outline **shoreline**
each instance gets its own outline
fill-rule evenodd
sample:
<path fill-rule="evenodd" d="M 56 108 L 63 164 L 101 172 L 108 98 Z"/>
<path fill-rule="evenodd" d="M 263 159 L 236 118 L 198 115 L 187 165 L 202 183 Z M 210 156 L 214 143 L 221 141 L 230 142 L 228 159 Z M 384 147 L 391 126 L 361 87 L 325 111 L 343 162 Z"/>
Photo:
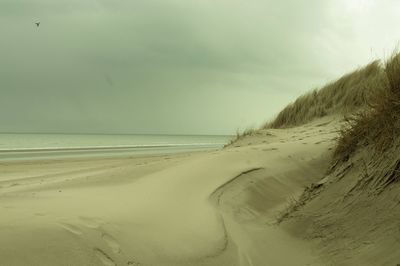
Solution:
<path fill-rule="evenodd" d="M 9 151 L 0 151 L 0 162 L 27 161 L 55 160 L 70 159 L 85 158 L 89 159 L 94 158 L 121 158 L 135 156 L 139 156 L 143 157 L 155 155 L 164 155 L 184 153 L 192 153 L 214 151 L 222 149 L 216 146 L 194 146 L 187 145 L 183 146 L 166 146 L 163 148 L 158 146 L 156 147 L 136 148 L 138 147 L 130 148 L 116 148 L 112 147 L 104 149 L 103 148 L 81 149 L 49 149 Z"/>
<path fill-rule="evenodd" d="M 109 150 L 132 149 L 137 149 L 144 148 L 142 149 L 151 148 L 163 148 L 186 147 L 198 148 L 207 147 L 217 147 L 225 145 L 225 143 L 204 143 L 206 144 L 200 143 L 195 143 L 191 144 L 164 144 L 156 145 L 158 144 L 150 145 L 142 144 L 144 145 L 121 146 L 103 146 L 81 147 L 55 147 L 33 148 L 26 148 L 4 149 L 0 149 L 0 153 L 17 152 L 15 153 L 22 152 L 41 152 L 64 151 L 80 151 L 103 150 Z"/>

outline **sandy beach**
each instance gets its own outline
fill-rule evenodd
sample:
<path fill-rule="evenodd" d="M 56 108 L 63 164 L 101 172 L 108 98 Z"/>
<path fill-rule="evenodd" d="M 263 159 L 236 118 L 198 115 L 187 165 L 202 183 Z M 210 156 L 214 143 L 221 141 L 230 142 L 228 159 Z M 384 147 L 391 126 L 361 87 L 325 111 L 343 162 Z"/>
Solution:
<path fill-rule="evenodd" d="M 399 45 L 400 1 L 348 0 L 315 1 L 239 0 L 198 1 L 180 0 L 75 0 L 0 0 L 0 266 L 400 266 L 400 54 Z"/>
<path fill-rule="evenodd" d="M 221 150 L 215 151 L 139 157 L 61 159 L 57 160 L 0 163 L 1 174 L 0 179 L 0 249 L 1 265 L 167 265 L 171 266 L 186 265 L 322 265 L 317 252 L 305 241 L 292 235 L 276 225 L 277 217 L 286 207 L 291 198 L 299 195 L 306 186 L 321 179 L 328 163 L 329 149 L 335 136 L 336 124 L 334 118 L 327 119 L 292 129 L 277 129 L 261 130 L 256 134 Z"/>

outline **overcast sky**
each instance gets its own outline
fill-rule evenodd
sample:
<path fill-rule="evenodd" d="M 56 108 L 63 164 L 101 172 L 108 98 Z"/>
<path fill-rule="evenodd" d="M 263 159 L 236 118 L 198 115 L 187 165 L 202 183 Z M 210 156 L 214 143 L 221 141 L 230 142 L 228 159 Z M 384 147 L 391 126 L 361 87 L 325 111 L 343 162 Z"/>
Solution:
<path fill-rule="evenodd" d="M 256 126 L 270 119 L 286 105 L 300 95 L 376 58 L 382 58 L 390 54 L 400 40 L 400 0 L 289 0 L 46 0 L 0 0 L 0 132 L 128 133 L 228 134 L 249 126 Z M 41 21 L 40 28 L 35 25 L 36 21 Z"/>

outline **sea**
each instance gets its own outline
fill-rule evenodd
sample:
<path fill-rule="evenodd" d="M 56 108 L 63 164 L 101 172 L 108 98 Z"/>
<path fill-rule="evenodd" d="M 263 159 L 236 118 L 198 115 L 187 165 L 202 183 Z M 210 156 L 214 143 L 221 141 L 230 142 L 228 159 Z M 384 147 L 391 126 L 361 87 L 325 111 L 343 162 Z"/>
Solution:
<path fill-rule="evenodd" d="M 26 160 L 49 159 L 57 159 L 71 157 L 105 157 L 135 155 L 158 154 L 168 154 L 180 152 L 185 152 L 215 150 L 221 149 L 227 143 L 231 140 L 232 136 L 226 135 L 116 135 L 94 134 L 0 134 L 0 161 Z"/>

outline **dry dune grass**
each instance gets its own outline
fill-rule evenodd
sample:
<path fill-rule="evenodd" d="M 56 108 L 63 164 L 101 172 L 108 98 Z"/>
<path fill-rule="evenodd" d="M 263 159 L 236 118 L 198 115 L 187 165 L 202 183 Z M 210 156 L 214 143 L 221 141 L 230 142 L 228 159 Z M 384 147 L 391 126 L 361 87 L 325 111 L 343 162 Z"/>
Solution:
<path fill-rule="evenodd" d="M 340 114 L 345 115 L 345 122 L 341 128 L 334 152 L 334 163 L 331 169 L 333 172 L 338 171 L 343 167 L 347 169 L 346 164 L 354 166 L 364 164 L 366 171 L 360 174 L 359 180 L 353 189 L 365 187 L 368 183 L 374 192 L 380 193 L 389 185 L 400 180 L 400 53 L 394 53 L 383 65 L 378 61 L 374 61 L 366 66 L 344 76 L 338 80 L 327 85 L 319 90 L 315 90 L 300 97 L 280 112 L 274 121 L 266 124 L 264 128 L 285 128 L 300 125 L 326 115 Z"/>
<path fill-rule="evenodd" d="M 392 145 L 400 132 L 400 54 L 394 54 L 391 59 L 387 61 L 384 71 L 384 77 L 377 86 L 376 94 L 368 100 L 368 107 L 352 116 L 347 118 L 347 122 L 341 131 L 335 152 L 335 156 L 345 159 L 349 157 L 356 149 L 360 144 L 365 146 L 372 144 L 376 151 L 382 152 Z"/>
<path fill-rule="evenodd" d="M 298 198 L 289 197 L 286 207 L 277 216 L 275 220 L 282 228 L 286 228 L 306 239 L 312 239 L 334 265 L 400 265 L 398 252 L 392 252 L 399 249 L 398 236 L 400 176 L 400 53 L 394 53 L 384 65 L 376 60 L 365 67 L 344 76 L 336 81 L 302 96 L 283 110 L 275 120 L 264 126 L 268 128 L 285 128 L 305 124 L 325 115 L 344 115 L 346 120 L 339 132 L 332 128 L 340 124 L 335 123 L 330 130 L 337 138 L 333 159 L 327 148 L 325 152 L 331 167 L 322 174 L 321 180 L 308 186 Z M 297 133 L 306 131 L 311 124 L 292 130 L 275 130 L 279 132 Z M 250 130 L 243 134 L 238 134 L 237 140 L 249 135 L 256 135 L 258 131 Z M 291 148 L 296 149 L 295 142 L 290 142 Z M 316 136 L 322 138 L 322 134 L 318 129 Z M 288 162 L 295 161 L 293 156 Z M 308 143 L 308 148 L 314 147 Z"/>
<path fill-rule="evenodd" d="M 398 232 L 398 222 L 400 218 L 399 208 L 400 174 L 400 53 L 396 53 L 384 64 L 376 66 L 380 68 L 379 77 L 372 83 L 366 82 L 370 87 L 366 88 L 368 92 L 362 100 L 361 104 L 346 115 L 353 114 L 349 116 L 339 132 L 331 168 L 326 172 L 321 180 L 305 189 L 299 198 L 290 200 L 286 209 L 277 218 L 278 223 L 307 239 L 313 239 L 318 247 L 330 260 L 329 265 L 399 265 L 400 259 L 399 253 L 394 251 L 399 249 Z M 343 100 L 350 101 L 351 97 Z"/>
<path fill-rule="evenodd" d="M 246 137 L 247 136 L 251 136 L 255 134 L 256 134 L 257 130 L 253 128 L 250 128 L 246 129 L 242 132 L 239 131 L 239 129 L 236 133 L 236 136 L 229 141 L 224 147 L 228 147 L 229 146 Z"/>
<path fill-rule="evenodd" d="M 377 90 L 382 82 L 383 76 L 383 70 L 378 61 L 374 61 L 365 67 L 343 76 L 338 80 L 328 84 L 319 90 L 315 90 L 299 97 L 296 101 L 292 103 L 282 110 L 273 121 L 266 124 L 264 128 L 284 128 L 303 124 L 309 122 L 313 119 L 333 114 L 345 114 L 366 105 L 366 100 L 370 94 Z"/>
<path fill-rule="evenodd" d="M 351 113 L 363 107 L 367 106 L 369 98 L 375 93 L 382 90 L 385 78 L 385 73 L 379 61 L 377 60 L 364 67 L 345 75 L 336 81 L 328 84 L 320 89 L 316 89 L 301 96 L 294 102 L 290 104 L 281 111 L 274 120 L 265 124 L 262 128 L 274 128 L 274 129 L 291 127 L 304 124 L 313 120 L 327 115 L 338 114 L 346 114 Z M 236 135 L 225 147 L 229 146 L 247 136 L 253 135 L 258 131 L 252 128 L 241 132 L 238 131 Z"/>
<path fill-rule="evenodd" d="M 384 74 L 384 78 L 379 85 L 383 89 L 378 91 L 370 100 L 367 108 L 349 117 L 343 128 L 341 129 L 334 154 L 336 160 L 340 162 L 338 165 L 349 163 L 356 165 L 361 161 L 365 165 L 363 173 L 359 177 L 358 181 L 352 190 L 362 188 L 368 185 L 372 193 L 382 193 L 388 186 L 400 181 L 400 91 L 400 53 L 392 55 L 385 65 Z M 359 158 L 358 163 L 356 158 Z"/>

